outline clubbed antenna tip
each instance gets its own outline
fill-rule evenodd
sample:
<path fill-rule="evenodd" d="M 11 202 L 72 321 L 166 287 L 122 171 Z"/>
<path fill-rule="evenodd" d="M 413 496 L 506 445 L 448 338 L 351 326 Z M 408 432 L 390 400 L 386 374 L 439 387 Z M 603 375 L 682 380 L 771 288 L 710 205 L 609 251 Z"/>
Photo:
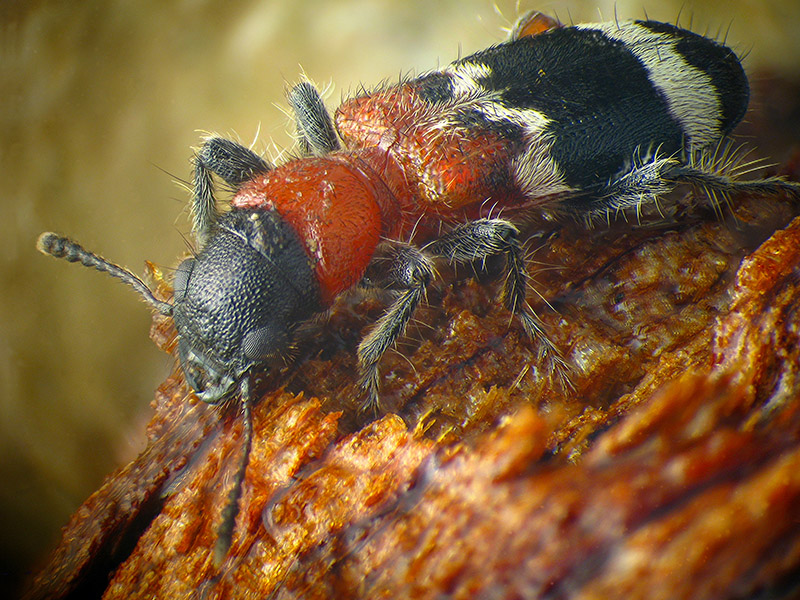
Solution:
<path fill-rule="evenodd" d="M 148 286 L 138 277 L 129 271 L 87 250 L 69 238 L 50 232 L 40 234 L 36 244 L 37 249 L 44 254 L 58 258 L 62 258 L 70 262 L 79 262 L 84 266 L 94 268 L 118 278 L 135 289 L 155 310 L 164 315 L 171 315 L 173 309 L 172 305 L 156 298 Z"/>

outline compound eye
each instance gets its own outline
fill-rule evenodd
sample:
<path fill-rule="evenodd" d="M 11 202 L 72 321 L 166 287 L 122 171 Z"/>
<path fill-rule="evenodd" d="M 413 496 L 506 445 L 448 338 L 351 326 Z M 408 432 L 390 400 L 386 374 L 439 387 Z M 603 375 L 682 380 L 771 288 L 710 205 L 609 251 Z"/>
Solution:
<path fill-rule="evenodd" d="M 197 261 L 193 258 L 188 258 L 181 262 L 176 271 L 173 278 L 173 283 L 174 297 L 177 299 L 182 299 L 185 295 L 191 275 Z"/>
<path fill-rule="evenodd" d="M 242 349 L 246 357 L 250 360 L 256 362 L 264 360 L 274 355 L 276 351 L 282 347 L 287 342 L 285 332 L 279 331 L 274 327 L 270 325 L 251 331 L 245 335 L 242 344 Z"/>

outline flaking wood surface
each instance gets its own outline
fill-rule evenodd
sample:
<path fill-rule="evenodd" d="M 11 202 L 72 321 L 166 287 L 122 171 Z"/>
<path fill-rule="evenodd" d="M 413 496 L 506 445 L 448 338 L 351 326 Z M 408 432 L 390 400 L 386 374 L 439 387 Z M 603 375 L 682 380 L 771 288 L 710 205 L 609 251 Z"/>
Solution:
<path fill-rule="evenodd" d="M 535 287 L 556 309 L 551 311 L 533 292 L 529 297 L 572 366 L 573 389 L 563 389 L 538 372 L 533 348 L 493 299 L 497 282 L 478 283 L 466 273 L 447 273 L 413 323 L 404 342 L 382 362 L 384 415 L 369 423 L 359 422 L 353 403 L 356 344 L 384 305 L 377 299 L 342 298 L 326 321 L 299 343 L 295 363 L 261 382 L 262 399 L 254 411 L 255 437 L 231 553 L 217 573 L 211 564 L 216 528 L 239 455 L 241 428 L 235 404 L 223 410 L 196 401 L 177 372 L 158 389 L 147 448 L 134 462 L 110 476 L 65 527 L 63 540 L 28 591 L 30 598 L 92 597 L 117 598 L 437 598 L 688 598 L 791 597 L 798 594 L 800 567 L 800 222 L 800 207 L 788 200 L 735 198 L 735 218 L 720 219 L 707 205 L 688 207 L 686 197 L 665 214 L 589 229 L 577 224 L 548 225 L 546 235 L 531 240 Z M 152 337 L 166 350 L 175 340 L 169 321 L 157 316 Z"/>

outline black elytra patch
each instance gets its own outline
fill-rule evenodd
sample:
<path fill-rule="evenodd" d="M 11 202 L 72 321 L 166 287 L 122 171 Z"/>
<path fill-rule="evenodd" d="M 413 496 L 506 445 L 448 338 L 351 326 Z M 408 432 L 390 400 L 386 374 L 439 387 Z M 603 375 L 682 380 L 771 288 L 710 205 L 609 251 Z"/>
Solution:
<path fill-rule="evenodd" d="M 475 108 L 462 109 L 457 111 L 453 118 L 453 124 L 459 127 L 474 131 L 486 131 L 495 133 L 504 140 L 512 153 L 520 152 L 524 145 L 524 129 L 519 125 L 506 119 L 492 119 L 482 110 Z"/>
<path fill-rule="evenodd" d="M 498 102 L 509 108 L 533 109 L 542 113 L 551 121 L 546 130 L 553 142 L 549 153 L 563 171 L 566 183 L 572 187 L 585 190 L 612 177 L 620 171 L 638 148 L 655 140 L 660 140 L 663 153 L 677 152 L 682 147 L 683 131 L 669 111 L 667 103 L 648 78 L 648 71 L 623 42 L 610 39 L 600 31 L 589 29 L 562 28 L 494 47 L 455 63 L 486 65 L 492 74 L 477 80 L 482 86 L 499 93 Z"/>
<path fill-rule="evenodd" d="M 687 30 L 680 29 L 668 24 L 651 21 L 636 21 L 637 24 L 653 32 L 670 35 L 677 39 L 675 49 L 686 62 L 709 76 L 721 105 L 720 131 L 722 135 L 727 135 L 743 118 L 749 103 L 749 85 L 746 75 L 736 54 L 729 48 L 713 40 Z"/>
<path fill-rule="evenodd" d="M 435 72 L 423 76 L 417 79 L 413 82 L 418 95 L 422 100 L 431 104 L 442 104 L 452 100 L 454 96 L 454 90 L 452 78 L 450 74 L 439 72 Z"/>

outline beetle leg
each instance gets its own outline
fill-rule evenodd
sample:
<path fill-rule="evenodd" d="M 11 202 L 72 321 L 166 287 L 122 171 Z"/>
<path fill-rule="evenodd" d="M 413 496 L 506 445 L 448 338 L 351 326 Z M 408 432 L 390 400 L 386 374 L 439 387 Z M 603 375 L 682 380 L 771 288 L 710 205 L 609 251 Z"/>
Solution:
<path fill-rule="evenodd" d="M 523 250 L 518 238 L 519 230 L 510 222 L 500 219 L 479 219 L 458 226 L 448 233 L 427 245 L 423 250 L 433 255 L 441 257 L 453 263 L 466 263 L 485 259 L 497 255 L 506 255 L 506 275 L 502 296 L 502 300 L 507 309 L 519 319 L 527 336 L 536 342 L 539 354 L 539 360 L 547 361 L 551 370 L 565 386 L 569 386 L 569 368 L 558 349 L 550 339 L 546 332 L 543 324 L 526 300 L 527 275 L 523 254 Z"/>
<path fill-rule="evenodd" d="M 396 299 L 359 345 L 357 352 L 361 376 L 360 383 L 365 399 L 362 411 L 371 410 L 377 414 L 379 407 L 379 378 L 378 363 L 385 352 L 402 335 L 416 308 L 423 297 L 427 286 L 435 272 L 431 259 L 417 248 L 403 243 L 391 246 L 388 258 L 380 260 L 380 280 L 371 281 L 372 285 L 397 292 Z M 388 260 L 389 264 L 387 269 L 384 260 Z"/>
<path fill-rule="evenodd" d="M 298 142 L 304 156 L 322 156 L 340 148 L 340 144 L 331 118 L 317 89 L 310 82 L 301 82 L 293 87 L 288 93 L 288 101 L 294 113 L 297 130 Z"/>
<path fill-rule="evenodd" d="M 206 139 L 194 157 L 194 168 L 192 211 L 193 230 L 198 241 L 201 245 L 208 239 L 219 215 L 216 204 L 212 174 L 216 175 L 231 187 L 236 188 L 257 174 L 267 172 L 271 169 L 270 165 L 254 152 L 238 143 L 221 137 L 211 137 Z"/>

